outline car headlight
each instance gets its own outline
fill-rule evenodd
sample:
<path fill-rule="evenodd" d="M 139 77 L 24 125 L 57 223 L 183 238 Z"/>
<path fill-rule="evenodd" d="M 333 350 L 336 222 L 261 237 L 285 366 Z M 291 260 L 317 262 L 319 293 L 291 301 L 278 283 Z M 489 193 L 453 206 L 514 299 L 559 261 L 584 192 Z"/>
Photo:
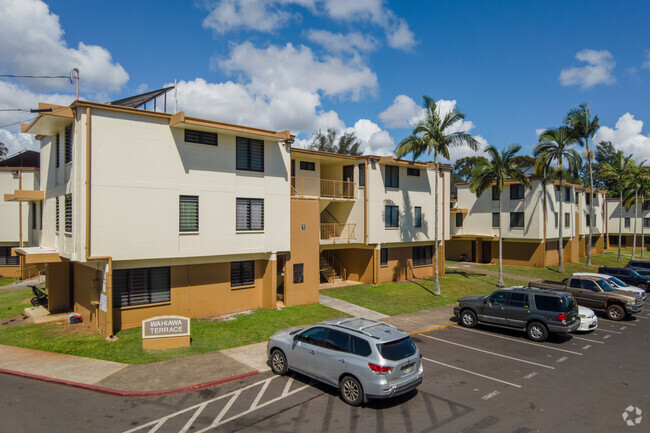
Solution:
<path fill-rule="evenodd" d="M 626 301 L 626 305 L 630 306 L 634 304 L 634 302 L 632 301 Z"/>

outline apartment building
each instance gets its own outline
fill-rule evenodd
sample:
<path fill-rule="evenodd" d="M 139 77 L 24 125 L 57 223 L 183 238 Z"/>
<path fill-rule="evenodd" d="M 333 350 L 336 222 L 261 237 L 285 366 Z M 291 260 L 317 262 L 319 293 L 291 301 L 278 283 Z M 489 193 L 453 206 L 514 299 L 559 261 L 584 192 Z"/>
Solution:
<path fill-rule="evenodd" d="M 6 199 L 0 202 L 0 276 L 16 278 L 29 278 L 38 274 L 42 267 L 37 266 L 20 266 L 20 257 L 11 254 L 12 248 L 28 245 L 38 245 L 42 212 L 39 188 L 39 170 L 40 158 L 38 152 L 32 151 L 23 151 L 0 162 L 0 195 Z M 19 191 L 28 190 L 36 191 L 37 197 L 21 196 Z"/>
<path fill-rule="evenodd" d="M 434 223 L 435 169 L 432 163 L 397 160 L 391 157 L 341 155 L 294 148 L 291 157 L 292 218 L 298 214 L 307 222 L 302 230 L 315 226 L 317 235 L 304 242 L 292 239 L 292 256 L 299 248 L 314 252 L 313 259 L 318 267 L 305 268 L 305 276 L 311 275 L 311 283 L 344 279 L 376 284 L 385 282 L 428 277 L 434 274 L 433 260 L 435 239 Z M 440 202 L 438 231 L 439 249 L 439 274 L 444 276 L 444 240 L 449 239 L 448 208 L 450 166 L 442 166 L 439 172 L 438 195 Z"/>
<path fill-rule="evenodd" d="M 558 263 L 559 224 L 561 218 L 563 225 L 563 262 L 578 262 L 580 254 L 579 240 L 582 235 L 581 222 L 580 197 L 582 185 L 570 184 L 565 182 L 561 191 L 559 181 L 536 178 L 530 176 L 530 189 L 515 180 L 506 181 L 504 192 L 499 194 L 495 185 L 478 197 L 470 191 L 469 182 L 457 183 L 457 198 L 450 210 L 450 240 L 446 246 L 446 258 L 450 260 L 465 260 L 484 263 L 498 263 L 499 224 L 502 223 L 503 249 L 503 264 L 524 266 L 543 267 Z M 560 199 L 564 208 L 560 216 Z M 602 232 L 602 218 L 599 228 Z"/>
<path fill-rule="evenodd" d="M 607 248 L 617 248 L 619 240 L 619 231 L 621 234 L 621 247 L 625 249 L 632 249 L 633 245 L 635 229 L 635 223 L 637 236 L 636 243 L 637 248 L 641 248 L 641 240 L 644 235 L 644 244 L 647 250 L 650 250 L 650 201 L 643 202 L 639 200 L 637 210 L 633 204 L 628 210 L 620 202 L 619 198 L 607 198 L 605 213 L 607 216 L 606 238 L 607 242 Z"/>
<path fill-rule="evenodd" d="M 592 237 L 591 254 L 603 254 L 605 246 L 605 221 L 606 191 L 600 190 L 594 190 L 593 194 L 590 194 L 591 189 L 582 187 L 577 189 L 578 204 L 579 212 L 579 257 L 586 257 L 589 234 L 589 224 L 592 224 Z M 590 213 L 590 200 L 593 195 L 593 220 L 591 220 Z"/>

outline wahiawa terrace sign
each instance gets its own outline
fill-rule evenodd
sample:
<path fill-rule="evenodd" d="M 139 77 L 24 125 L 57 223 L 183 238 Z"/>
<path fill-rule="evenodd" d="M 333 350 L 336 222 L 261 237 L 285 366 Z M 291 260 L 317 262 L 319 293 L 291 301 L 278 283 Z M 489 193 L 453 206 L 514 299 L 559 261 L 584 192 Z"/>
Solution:
<path fill-rule="evenodd" d="M 165 316 L 158 316 L 146 319 L 142 321 L 142 333 L 143 349 L 148 350 L 165 349 L 183 347 L 190 347 L 190 319 L 182 316 L 167 315 Z"/>

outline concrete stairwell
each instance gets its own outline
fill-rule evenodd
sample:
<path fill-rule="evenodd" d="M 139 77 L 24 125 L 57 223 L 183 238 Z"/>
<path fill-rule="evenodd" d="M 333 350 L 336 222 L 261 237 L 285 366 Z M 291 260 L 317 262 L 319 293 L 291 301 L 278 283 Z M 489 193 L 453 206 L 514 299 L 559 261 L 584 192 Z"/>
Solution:
<path fill-rule="evenodd" d="M 338 283 L 344 280 L 338 275 L 336 271 L 329 262 L 327 257 L 324 255 L 320 255 L 320 263 L 319 267 L 321 275 L 330 283 Z"/>

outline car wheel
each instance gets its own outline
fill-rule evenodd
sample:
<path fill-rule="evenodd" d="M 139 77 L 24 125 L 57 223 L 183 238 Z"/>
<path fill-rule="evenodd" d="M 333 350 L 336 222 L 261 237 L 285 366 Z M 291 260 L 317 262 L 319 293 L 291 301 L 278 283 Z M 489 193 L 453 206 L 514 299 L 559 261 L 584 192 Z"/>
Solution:
<path fill-rule="evenodd" d="M 538 322 L 531 322 L 527 328 L 527 334 L 530 339 L 537 342 L 542 342 L 546 340 L 548 336 L 548 332 L 546 328 L 542 323 Z"/>
<path fill-rule="evenodd" d="M 471 310 L 467 309 L 462 311 L 460 317 L 460 321 L 461 325 L 462 325 L 469 328 L 473 328 L 477 326 L 477 317 L 475 313 Z"/>
<path fill-rule="evenodd" d="M 613 305 L 608 306 L 606 310 L 607 317 L 611 320 L 618 321 L 622 320 L 625 316 L 625 311 L 622 306 L 615 304 L 611 304 Z"/>
<path fill-rule="evenodd" d="M 637 286 L 637 287 L 644 290 L 647 290 L 647 285 L 642 283 Z"/>
<path fill-rule="evenodd" d="M 358 380 L 351 376 L 345 376 L 340 383 L 340 393 L 343 400 L 348 404 L 352 406 L 359 406 L 363 402 L 364 398 L 363 390 L 361 385 Z"/>
<path fill-rule="evenodd" d="M 274 349 L 271 354 L 271 368 L 274 373 L 280 375 L 285 375 L 288 370 L 288 366 L 285 354 L 279 349 Z"/>

